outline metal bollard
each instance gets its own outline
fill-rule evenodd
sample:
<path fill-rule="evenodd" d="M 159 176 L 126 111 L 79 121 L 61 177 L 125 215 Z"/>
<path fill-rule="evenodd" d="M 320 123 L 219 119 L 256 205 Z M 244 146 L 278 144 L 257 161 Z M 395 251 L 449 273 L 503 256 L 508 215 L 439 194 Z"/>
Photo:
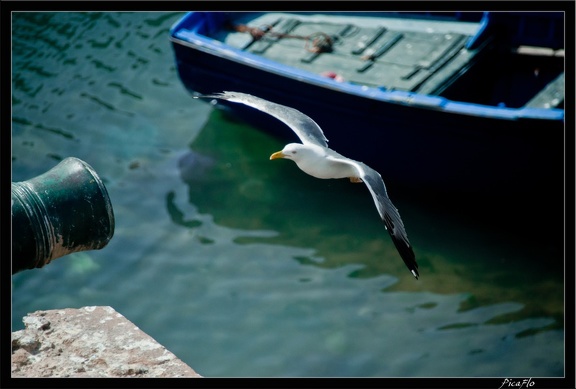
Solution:
<path fill-rule="evenodd" d="M 115 224 L 113 210 L 106 188 L 97 174 L 87 163 L 77 158 L 70 157 L 63 160 L 56 166 L 45 173 L 27 181 L 12 183 L 12 274 L 28 269 L 41 268 L 55 259 L 74 252 L 104 248 L 113 236 Z"/>

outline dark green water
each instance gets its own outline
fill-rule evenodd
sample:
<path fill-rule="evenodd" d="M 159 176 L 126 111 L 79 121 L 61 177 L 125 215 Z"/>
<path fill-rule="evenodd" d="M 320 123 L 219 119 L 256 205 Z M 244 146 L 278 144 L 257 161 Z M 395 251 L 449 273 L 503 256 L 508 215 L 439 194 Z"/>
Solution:
<path fill-rule="evenodd" d="M 429 199 L 389 188 L 390 195 L 401 212 L 420 265 L 421 280 L 415 281 L 400 260 L 379 218 L 366 188 L 343 180 L 317 180 L 305 175 L 289 161 L 268 161 L 269 154 L 284 147 L 280 141 L 228 117 L 188 95 L 177 77 L 167 32 L 180 13 L 14 13 L 13 22 L 12 182 L 27 180 L 48 170 L 65 157 L 75 156 L 91 164 L 107 185 L 116 218 L 115 236 L 106 248 L 64 256 L 42 269 L 22 272 L 13 276 L 12 330 L 23 329 L 22 317 L 31 311 L 94 305 L 112 306 L 204 376 L 299 377 L 303 376 L 462 377 L 551 377 L 564 375 L 564 292 L 561 241 L 538 238 L 538 226 L 517 228 L 525 223 L 509 218 L 492 223 L 465 212 L 449 212 Z"/>

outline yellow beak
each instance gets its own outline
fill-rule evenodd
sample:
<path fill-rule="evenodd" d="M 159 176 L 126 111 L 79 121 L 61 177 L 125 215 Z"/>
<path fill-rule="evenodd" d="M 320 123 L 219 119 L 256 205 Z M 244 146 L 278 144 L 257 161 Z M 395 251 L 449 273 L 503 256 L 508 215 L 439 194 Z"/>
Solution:
<path fill-rule="evenodd" d="M 270 160 L 282 158 L 286 157 L 285 156 L 282 152 L 283 151 L 279 151 L 274 153 L 270 156 Z"/>

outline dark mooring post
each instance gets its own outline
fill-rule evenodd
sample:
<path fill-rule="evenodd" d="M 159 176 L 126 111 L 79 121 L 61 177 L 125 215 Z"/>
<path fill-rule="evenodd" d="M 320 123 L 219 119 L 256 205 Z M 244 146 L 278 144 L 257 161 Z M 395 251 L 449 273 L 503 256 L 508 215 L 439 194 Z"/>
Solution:
<path fill-rule="evenodd" d="M 43 174 L 27 181 L 12 183 L 12 274 L 28 269 L 43 267 L 52 260 L 74 252 L 104 248 L 114 234 L 114 218 L 113 209 L 106 188 L 97 174 L 88 164 L 78 158 L 66 158 L 55 167 Z"/>

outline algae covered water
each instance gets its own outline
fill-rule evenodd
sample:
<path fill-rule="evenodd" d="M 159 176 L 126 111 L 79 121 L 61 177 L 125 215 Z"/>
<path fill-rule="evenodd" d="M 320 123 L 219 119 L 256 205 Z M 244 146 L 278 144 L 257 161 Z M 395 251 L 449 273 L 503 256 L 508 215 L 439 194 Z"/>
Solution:
<path fill-rule="evenodd" d="M 290 161 L 269 161 L 270 154 L 283 148 L 283 142 L 191 98 L 177 77 L 167 31 L 182 13 L 19 13 L 12 15 L 12 182 L 36 177 L 70 155 L 86 161 L 98 172 L 108 190 L 116 218 L 115 236 L 103 250 L 77 253 L 58 259 L 44 268 L 17 273 L 12 279 L 12 328 L 22 329 L 22 317 L 32 311 L 97 305 L 112 306 L 205 377 L 556 377 L 564 375 L 564 315 L 563 252 L 561 239 L 542 239 L 537 227 L 516 219 L 522 213 L 498 214 L 497 223 L 468 211 L 476 204 L 464 204 L 457 212 L 416 193 L 407 193 L 389 183 L 389 195 L 400 211 L 419 262 L 421 279 L 415 281 L 397 254 L 365 187 L 342 180 L 317 180 L 302 173 Z"/>

